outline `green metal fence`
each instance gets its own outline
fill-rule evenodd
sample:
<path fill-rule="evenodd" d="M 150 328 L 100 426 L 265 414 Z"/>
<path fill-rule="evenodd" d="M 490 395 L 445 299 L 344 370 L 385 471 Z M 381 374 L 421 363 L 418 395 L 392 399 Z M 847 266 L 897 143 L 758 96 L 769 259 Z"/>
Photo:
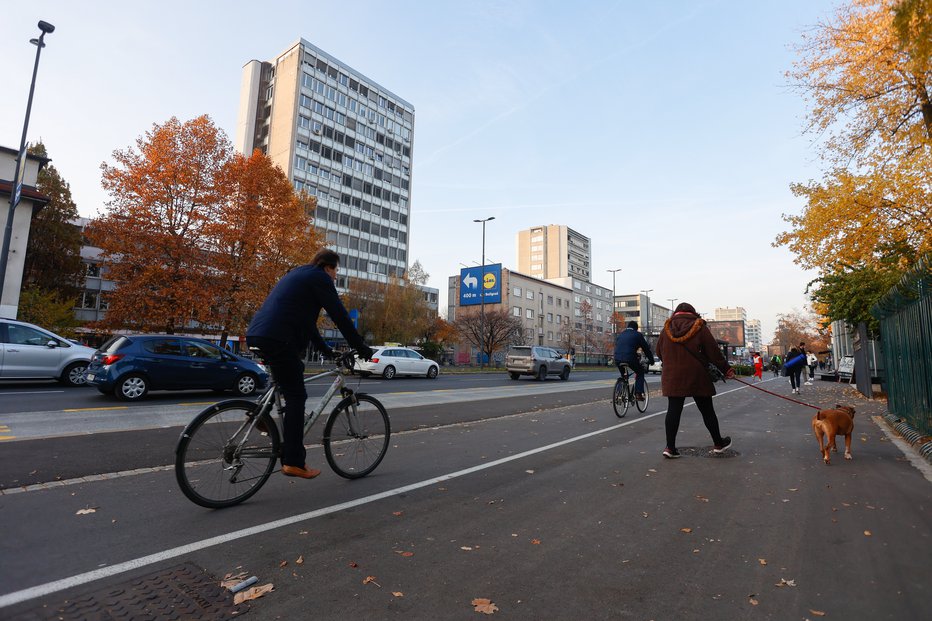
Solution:
<path fill-rule="evenodd" d="M 918 264 L 871 309 L 871 314 L 880 321 L 883 354 L 887 379 L 888 408 L 892 414 L 906 420 L 911 426 L 924 435 L 932 435 L 932 254 L 926 254 Z"/>

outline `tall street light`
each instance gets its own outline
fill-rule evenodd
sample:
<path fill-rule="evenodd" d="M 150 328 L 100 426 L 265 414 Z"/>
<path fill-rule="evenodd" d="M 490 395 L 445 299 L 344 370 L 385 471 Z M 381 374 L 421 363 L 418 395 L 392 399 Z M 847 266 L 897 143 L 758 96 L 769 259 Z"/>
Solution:
<path fill-rule="evenodd" d="M 481 277 L 479 285 L 480 295 L 480 370 L 484 368 L 484 345 L 485 341 L 484 328 L 484 304 L 485 292 L 484 288 L 485 276 L 485 226 L 487 222 L 495 219 L 494 215 L 484 219 L 475 219 L 472 221 L 482 224 L 482 258 Z"/>
<path fill-rule="evenodd" d="M 648 290 L 641 290 L 640 292 L 644 294 L 647 300 L 647 325 L 648 335 L 652 334 L 651 324 L 650 319 L 650 302 L 649 293 L 653 291 L 653 288 Z"/>
<path fill-rule="evenodd" d="M 29 42 L 37 46 L 35 61 L 31 84 L 28 98 L 24 125 L 21 140 L 20 149 L 17 157 L 14 175 L 11 186 L 11 193 L 8 214 L 4 232 L 2 248 L 0 252 L 0 302 L 2 300 L 8 261 L 9 250 L 11 239 L 14 215 L 14 211 L 19 201 L 25 169 L 26 149 L 26 140 L 41 50 L 45 47 L 44 40 L 45 35 L 54 32 L 55 28 L 52 24 L 40 20 L 38 24 L 41 34 L 38 39 L 31 39 Z"/>
<path fill-rule="evenodd" d="M 611 312 L 610 316 L 612 328 L 612 332 L 614 335 L 617 331 L 615 316 L 615 276 L 618 271 L 621 271 L 622 268 L 615 269 L 607 269 L 608 272 L 612 273 L 613 281 L 612 291 L 611 306 Z"/>

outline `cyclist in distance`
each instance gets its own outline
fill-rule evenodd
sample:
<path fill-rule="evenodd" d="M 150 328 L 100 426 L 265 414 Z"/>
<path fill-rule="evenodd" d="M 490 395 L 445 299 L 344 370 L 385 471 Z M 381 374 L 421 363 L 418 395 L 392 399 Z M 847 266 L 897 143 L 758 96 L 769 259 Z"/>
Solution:
<path fill-rule="evenodd" d="M 649 345 L 643 334 L 638 331 L 638 324 L 634 321 L 629 321 L 626 328 L 616 336 L 614 353 L 613 357 L 616 365 L 622 372 L 621 365 L 626 363 L 636 375 L 635 392 L 638 400 L 644 400 L 645 381 L 644 377 L 645 371 L 641 366 L 637 350 L 641 349 L 649 360 L 650 364 L 654 364 L 654 357 Z"/>
<path fill-rule="evenodd" d="M 285 400 L 283 432 L 282 473 L 288 476 L 310 479 L 319 475 L 321 470 L 308 468 L 305 462 L 306 452 L 303 441 L 305 405 L 307 397 L 304 381 L 304 368 L 303 355 L 310 341 L 325 357 L 335 358 L 335 354 L 318 333 L 316 324 L 322 308 L 361 358 L 368 360 L 373 354 L 355 328 L 336 291 L 335 282 L 340 259 L 338 253 L 324 248 L 314 256 L 310 264 L 295 267 L 285 274 L 274 287 L 250 323 L 246 335 L 248 347 L 258 348 L 268 364 Z"/>

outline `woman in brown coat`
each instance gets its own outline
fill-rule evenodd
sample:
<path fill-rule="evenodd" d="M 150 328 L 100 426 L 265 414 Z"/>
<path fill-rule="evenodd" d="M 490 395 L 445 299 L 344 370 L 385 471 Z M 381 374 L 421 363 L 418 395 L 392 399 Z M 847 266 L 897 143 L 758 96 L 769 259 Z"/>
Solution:
<path fill-rule="evenodd" d="M 721 453 L 731 446 L 731 438 L 721 436 L 712 398 L 715 393 L 714 384 L 703 361 L 707 360 L 716 366 L 728 378 L 734 377 L 734 373 L 719 349 L 715 339 L 705 322 L 689 303 L 679 303 L 671 318 L 666 321 L 656 347 L 657 353 L 663 362 L 662 381 L 662 394 L 668 398 L 668 407 L 665 420 L 666 444 L 663 454 L 666 458 L 673 459 L 680 456 L 676 446 L 676 438 L 686 397 L 692 397 L 713 440 L 715 453 Z"/>

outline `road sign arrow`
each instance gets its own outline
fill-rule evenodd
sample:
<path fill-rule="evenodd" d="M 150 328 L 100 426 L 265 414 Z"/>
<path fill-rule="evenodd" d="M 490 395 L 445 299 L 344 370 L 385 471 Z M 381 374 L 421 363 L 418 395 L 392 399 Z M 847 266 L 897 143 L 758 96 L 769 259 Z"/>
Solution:
<path fill-rule="evenodd" d="M 473 274 L 469 274 L 464 277 L 462 281 L 464 286 L 467 288 L 478 288 L 478 278 Z"/>

